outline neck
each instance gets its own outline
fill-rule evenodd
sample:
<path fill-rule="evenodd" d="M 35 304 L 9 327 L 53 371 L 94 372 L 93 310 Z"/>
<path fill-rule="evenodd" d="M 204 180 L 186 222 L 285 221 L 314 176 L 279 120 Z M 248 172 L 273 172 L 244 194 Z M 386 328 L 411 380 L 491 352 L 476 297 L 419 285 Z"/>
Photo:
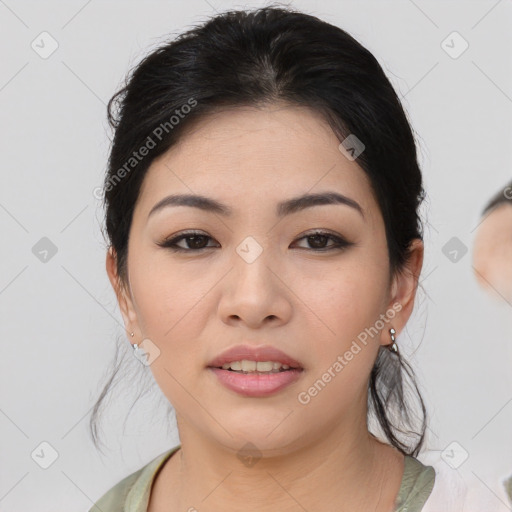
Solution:
<path fill-rule="evenodd" d="M 339 425 L 312 442 L 301 440 L 300 444 L 284 448 L 242 452 L 230 447 L 226 447 L 196 431 L 177 415 L 181 441 L 181 448 L 168 462 L 160 473 L 154 489 L 168 509 L 235 512 L 239 510 L 242 501 L 244 510 L 262 512 L 278 509 L 285 511 L 314 510 L 336 510 L 341 512 L 357 510 L 391 511 L 402 480 L 404 459 L 398 450 L 379 441 L 368 433 L 365 420 L 349 429 Z"/>

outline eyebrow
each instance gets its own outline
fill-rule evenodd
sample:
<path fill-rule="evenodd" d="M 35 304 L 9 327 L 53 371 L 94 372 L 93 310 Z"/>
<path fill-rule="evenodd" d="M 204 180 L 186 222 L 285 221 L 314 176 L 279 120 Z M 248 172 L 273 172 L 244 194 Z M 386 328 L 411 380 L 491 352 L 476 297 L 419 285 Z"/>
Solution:
<path fill-rule="evenodd" d="M 306 194 L 280 202 L 277 206 L 276 213 L 277 217 L 283 217 L 314 206 L 339 204 L 348 206 L 358 211 L 360 215 L 364 218 L 364 213 L 362 207 L 354 200 L 342 194 L 335 192 L 324 192 L 326 193 Z M 232 215 L 233 211 L 230 207 L 214 199 L 205 196 L 193 194 L 177 194 L 167 196 L 154 205 L 148 215 L 148 218 L 158 211 L 167 207 L 180 206 L 187 206 L 201 209 L 201 210 L 218 214 L 228 217 Z"/>

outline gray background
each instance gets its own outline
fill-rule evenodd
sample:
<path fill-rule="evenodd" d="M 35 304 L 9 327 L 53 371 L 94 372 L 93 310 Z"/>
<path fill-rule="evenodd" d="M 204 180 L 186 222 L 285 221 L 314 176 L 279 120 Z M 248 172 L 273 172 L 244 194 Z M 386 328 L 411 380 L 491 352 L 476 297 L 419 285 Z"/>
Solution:
<path fill-rule="evenodd" d="M 109 145 L 105 105 L 131 66 L 164 39 L 228 8 L 262 6 L 262 1 L 241 3 L 219 0 L 157 1 L 28 1 L 0 0 L 0 34 L 2 61 L 0 68 L 1 156 L 0 221 L 2 244 L 0 256 L 0 338 L 2 342 L 0 397 L 0 510 L 87 510 L 104 491 L 177 442 L 176 432 L 166 433 L 165 401 L 156 386 L 135 406 L 123 432 L 123 420 L 138 391 L 152 382 L 127 379 L 105 417 L 105 440 L 110 449 L 103 458 L 94 448 L 87 432 L 88 415 L 112 360 L 116 337 L 125 337 L 122 320 L 104 268 L 106 246 L 100 230 L 103 210 L 93 191 L 101 185 Z M 426 255 L 415 314 L 398 340 L 416 370 L 430 412 L 429 449 L 442 451 L 455 441 L 470 455 L 460 468 L 468 482 L 494 494 L 499 486 L 498 478 L 512 473 L 512 371 L 512 304 L 491 298 L 479 289 L 472 274 L 471 250 L 480 211 L 488 198 L 511 179 L 512 61 L 512 3 L 508 1 L 309 1 L 294 1 L 292 5 L 346 29 L 375 55 L 401 96 L 417 136 L 428 199 L 424 206 Z M 467 50 L 455 59 L 444 50 L 443 41 L 455 30 L 470 44 Z M 442 252 L 452 238 L 466 252 L 453 261 Z M 40 245 L 46 236 L 58 251 L 41 262 Z M 47 59 L 40 56 L 53 44 L 44 30 L 59 46 Z M 137 372 L 136 361 L 127 350 L 128 372 Z M 58 458 L 45 470 L 39 465 L 49 462 L 54 449 Z"/>

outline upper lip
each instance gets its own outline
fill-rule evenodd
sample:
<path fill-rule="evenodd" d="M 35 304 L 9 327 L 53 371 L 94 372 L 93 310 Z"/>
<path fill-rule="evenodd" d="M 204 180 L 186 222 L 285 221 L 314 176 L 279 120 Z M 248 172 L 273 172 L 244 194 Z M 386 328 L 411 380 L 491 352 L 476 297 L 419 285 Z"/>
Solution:
<path fill-rule="evenodd" d="M 207 364 L 210 367 L 222 367 L 223 364 L 236 361 L 247 360 L 259 362 L 272 361 L 287 365 L 293 368 L 302 368 L 302 364 L 290 356 L 273 346 L 252 346 L 243 344 L 230 347 L 224 351 Z"/>

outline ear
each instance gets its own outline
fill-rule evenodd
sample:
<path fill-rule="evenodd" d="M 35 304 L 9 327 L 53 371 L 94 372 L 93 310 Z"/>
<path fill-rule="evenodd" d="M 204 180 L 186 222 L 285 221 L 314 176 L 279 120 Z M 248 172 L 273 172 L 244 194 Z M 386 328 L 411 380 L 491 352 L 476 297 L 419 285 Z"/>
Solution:
<path fill-rule="evenodd" d="M 416 238 L 411 242 L 408 252 L 408 257 L 403 269 L 394 275 L 392 281 L 390 302 L 387 307 L 387 311 L 396 311 L 395 315 L 386 325 L 381 334 L 381 345 L 387 345 L 391 343 L 391 339 L 389 329 L 394 328 L 396 332 L 395 337 L 403 330 L 413 310 L 419 279 L 423 263 L 424 249 L 424 245 L 421 239 Z"/>
<path fill-rule="evenodd" d="M 134 339 L 136 339 L 138 331 L 139 331 L 137 317 L 131 296 L 131 292 L 117 273 L 117 257 L 115 251 L 111 245 L 106 255 L 106 270 L 111 284 L 115 292 L 120 309 L 124 322 L 127 333 L 135 332 Z M 128 339 L 133 339 L 129 334 Z"/>

